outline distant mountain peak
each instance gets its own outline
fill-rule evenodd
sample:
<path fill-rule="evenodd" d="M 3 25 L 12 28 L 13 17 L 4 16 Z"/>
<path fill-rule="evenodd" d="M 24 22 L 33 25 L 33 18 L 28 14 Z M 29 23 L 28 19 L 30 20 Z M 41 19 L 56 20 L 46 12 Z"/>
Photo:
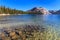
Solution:
<path fill-rule="evenodd" d="M 39 12 L 43 14 L 48 14 L 49 12 L 49 11 L 42 7 L 35 7 L 33 8 L 27 12 L 34 12 L 35 14 L 35 12 L 39 13 Z"/>
<path fill-rule="evenodd" d="M 33 7 L 35 8 L 31 8 L 34 9 L 43 9 L 43 7 Z"/>

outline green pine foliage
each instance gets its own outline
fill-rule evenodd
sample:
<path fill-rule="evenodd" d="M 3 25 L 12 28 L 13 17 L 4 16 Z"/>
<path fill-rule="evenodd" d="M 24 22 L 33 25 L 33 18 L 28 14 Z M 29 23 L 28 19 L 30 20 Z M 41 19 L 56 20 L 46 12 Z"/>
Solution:
<path fill-rule="evenodd" d="M 4 7 L 6 6 L 1 6 L 0 9 L 0 14 L 25 14 L 28 13 L 20 10 L 19 10 L 8 8 Z"/>

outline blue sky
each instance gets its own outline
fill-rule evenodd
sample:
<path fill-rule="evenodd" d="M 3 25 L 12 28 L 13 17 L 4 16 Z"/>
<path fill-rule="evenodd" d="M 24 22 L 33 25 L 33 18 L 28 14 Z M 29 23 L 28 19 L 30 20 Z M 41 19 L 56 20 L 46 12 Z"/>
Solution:
<path fill-rule="evenodd" d="M 9 7 L 15 9 L 13 8 L 20 10 L 25 10 L 23 11 L 28 10 L 34 7 L 43 7 L 49 10 L 56 10 L 60 9 L 60 0 L 0 0 L 0 7 L 1 5 L 4 6 Z"/>

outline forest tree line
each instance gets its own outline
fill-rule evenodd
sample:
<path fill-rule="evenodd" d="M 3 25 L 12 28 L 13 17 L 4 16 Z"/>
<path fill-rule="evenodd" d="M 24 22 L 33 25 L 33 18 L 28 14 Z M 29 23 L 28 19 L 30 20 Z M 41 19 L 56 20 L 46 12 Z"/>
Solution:
<path fill-rule="evenodd" d="M 4 6 L 0 6 L 0 14 L 25 14 L 28 13 L 21 10 L 11 9 L 12 8 L 7 8 Z"/>

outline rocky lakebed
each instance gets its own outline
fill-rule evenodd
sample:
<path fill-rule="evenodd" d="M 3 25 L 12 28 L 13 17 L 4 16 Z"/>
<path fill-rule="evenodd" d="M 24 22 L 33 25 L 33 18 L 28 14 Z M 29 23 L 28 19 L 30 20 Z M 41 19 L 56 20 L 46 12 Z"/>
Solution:
<path fill-rule="evenodd" d="M 18 27 L 6 28 L 0 29 L 3 31 L 1 32 L 0 33 L 0 40 L 42 40 L 44 39 L 40 38 L 42 36 L 42 32 L 46 31 L 44 30 L 46 29 L 42 27 L 38 25 L 39 26 L 33 25 L 23 25 L 25 26 Z"/>

